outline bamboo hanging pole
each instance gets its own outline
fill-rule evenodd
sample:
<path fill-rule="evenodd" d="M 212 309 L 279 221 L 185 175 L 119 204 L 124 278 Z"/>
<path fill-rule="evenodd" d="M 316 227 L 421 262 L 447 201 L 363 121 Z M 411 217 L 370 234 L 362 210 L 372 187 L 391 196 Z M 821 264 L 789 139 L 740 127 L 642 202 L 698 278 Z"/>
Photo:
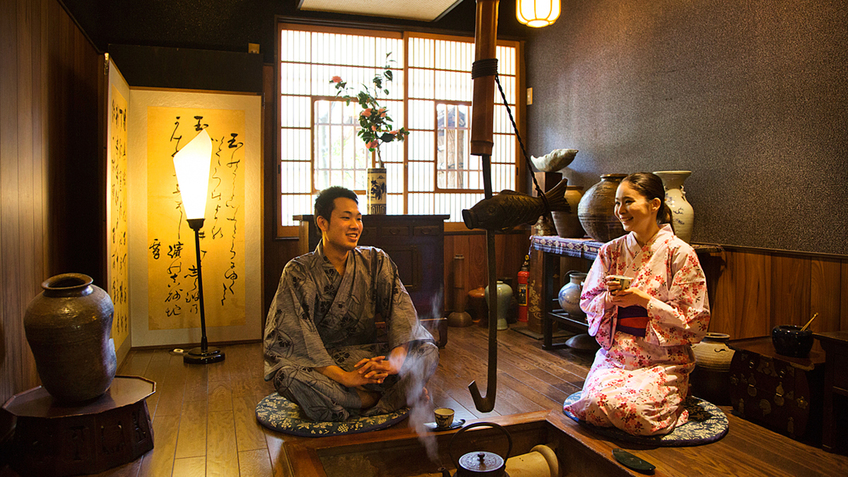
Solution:
<path fill-rule="evenodd" d="M 495 77 L 497 71 L 496 48 L 497 44 L 498 0 L 477 0 L 475 35 L 475 62 L 472 69 L 473 89 L 471 144 L 471 154 L 481 156 L 483 173 L 485 199 L 492 198 L 491 159 L 493 143 L 494 95 Z M 491 412 L 494 408 L 497 383 L 497 309 L 495 244 L 494 231 L 486 229 L 487 243 L 488 293 L 488 308 L 489 312 L 488 327 L 488 371 L 486 396 L 482 397 L 474 380 L 468 386 L 476 408 L 482 412 Z"/>

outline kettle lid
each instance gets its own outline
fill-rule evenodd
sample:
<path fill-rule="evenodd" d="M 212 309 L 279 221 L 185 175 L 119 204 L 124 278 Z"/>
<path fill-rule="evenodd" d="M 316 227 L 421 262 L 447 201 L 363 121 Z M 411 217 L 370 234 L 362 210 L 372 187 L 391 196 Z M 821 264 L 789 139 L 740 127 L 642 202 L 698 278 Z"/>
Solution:
<path fill-rule="evenodd" d="M 464 454 L 458 461 L 460 468 L 465 472 L 469 472 L 473 474 L 484 475 L 502 475 L 504 464 L 504 459 L 497 454 L 485 451 L 477 451 Z"/>

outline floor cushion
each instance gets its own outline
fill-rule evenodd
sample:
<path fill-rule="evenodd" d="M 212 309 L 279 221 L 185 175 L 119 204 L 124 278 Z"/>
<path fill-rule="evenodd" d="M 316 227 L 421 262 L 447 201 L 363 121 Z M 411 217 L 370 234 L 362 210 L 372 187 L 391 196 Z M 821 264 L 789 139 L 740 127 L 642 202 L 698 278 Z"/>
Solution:
<path fill-rule="evenodd" d="M 729 427 L 727 417 L 721 409 L 705 400 L 691 396 L 683 403 L 689 414 L 689 421 L 685 424 L 674 429 L 671 433 L 660 436 L 636 436 L 614 427 L 599 427 L 578 419 L 575 415 L 565 410 L 565 407 L 579 400 L 582 393 L 576 392 L 568 397 L 563 404 L 563 413 L 580 424 L 605 437 L 625 442 L 653 446 L 692 446 L 705 444 L 719 440 L 728 432 Z"/>
<path fill-rule="evenodd" d="M 409 408 L 404 408 L 392 413 L 366 417 L 362 416 L 351 416 L 347 421 L 313 421 L 304 414 L 299 406 L 274 392 L 261 400 L 256 407 L 256 417 L 261 424 L 269 429 L 292 435 L 310 437 L 318 437 L 348 434 L 377 430 L 389 427 L 405 419 L 409 413 Z"/>

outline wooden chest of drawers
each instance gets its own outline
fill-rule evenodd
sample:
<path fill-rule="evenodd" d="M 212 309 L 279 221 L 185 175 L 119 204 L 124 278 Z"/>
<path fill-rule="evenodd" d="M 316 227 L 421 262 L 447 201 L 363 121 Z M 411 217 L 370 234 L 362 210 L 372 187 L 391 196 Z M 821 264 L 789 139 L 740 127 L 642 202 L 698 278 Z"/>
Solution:
<path fill-rule="evenodd" d="M 740 416 L 794 439 L 816 444 L 820 441 L 822 424 L 822 401 L 825 354 L 817 343 L 807 358 L 794 358 L 776 354 L 770 337 L 731 340 L 728 345 L 736 350 L 730 367 L 731 398 L 734 409 Z"/>

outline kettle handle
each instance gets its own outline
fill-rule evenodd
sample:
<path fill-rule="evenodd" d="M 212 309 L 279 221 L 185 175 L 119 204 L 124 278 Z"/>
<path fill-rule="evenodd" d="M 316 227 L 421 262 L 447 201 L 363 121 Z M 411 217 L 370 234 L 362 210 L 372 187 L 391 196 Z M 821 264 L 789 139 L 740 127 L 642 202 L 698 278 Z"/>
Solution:
<path fill-rule="evenodd" d="M 457 469 L 460 467 L 458 458 L 457 460 L 453 454 L 454 444 L 454 440 L 461 434 L 467 430 L 476 427 L 481 427 L 485 426 L 499 429 L 506 435 L 508 442 L 508 449 L 503 458 L 505 463 L 511 452 L 513 444 L 510 433 L 503 427 L 493 422 L 479 422 L 471 424 L 460 429 L 451 439 L 449 446 L 449 450 L 452 461 Z"/>

